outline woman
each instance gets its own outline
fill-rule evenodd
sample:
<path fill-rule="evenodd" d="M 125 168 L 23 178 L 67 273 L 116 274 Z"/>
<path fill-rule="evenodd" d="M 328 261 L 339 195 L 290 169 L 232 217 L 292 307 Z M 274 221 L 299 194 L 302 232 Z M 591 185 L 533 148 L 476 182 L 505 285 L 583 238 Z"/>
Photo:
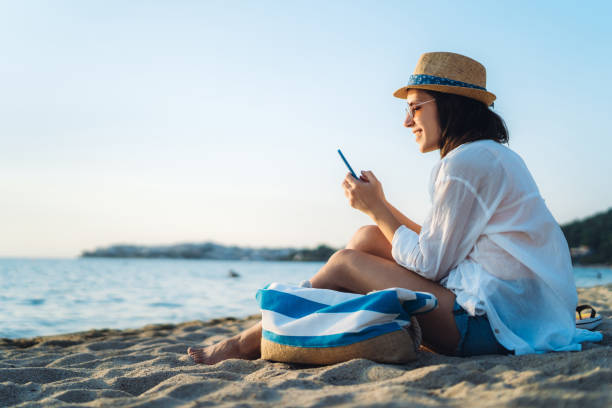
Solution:
<path fill-rule="evenodd" d="M 347 247 L 335 253 L 318 273 L 311 278 L 312 287 L 362 293 L 393 287 L 402 287 L 417 291 L 429 292 L 437 296 L 439 305 L 436 310 L 418 317 L 424 342 L 429 348 L 444 354 L 466 356 L 482 354 L 535 353 L 556 350 L 580 350 L 574 319 L 577 296 L 567 244 L 558 225 L 545 205 L 536 185 L 521 158 L 502 144 L 508 142 L 508 132 L 502 119 L 489 108 L 496 96 L 486 90 L 486 70 L 479 62 L 458 54 L 437 52 L 422 55 L 408 84 L 393 94 L 407 101 L 407 115 L 403 125 L 413 131 L 421 153 L 440 150 L 441 160 L 432 171 L 430 190 L 432 209 L 421 227 L 386 201 L 381 184 L 371 171 L 363 172 L 359 180 L 348 174 L 342 184 L 350 205 L 370 216 L 376 225 L 362 227 L 353 237 Z M 195 362 L 210 364 L 229 358 L 258 358 L 261 335 L 261 323 L 238 335 L 204 349 L 190 348 L 188 352 Z"/>

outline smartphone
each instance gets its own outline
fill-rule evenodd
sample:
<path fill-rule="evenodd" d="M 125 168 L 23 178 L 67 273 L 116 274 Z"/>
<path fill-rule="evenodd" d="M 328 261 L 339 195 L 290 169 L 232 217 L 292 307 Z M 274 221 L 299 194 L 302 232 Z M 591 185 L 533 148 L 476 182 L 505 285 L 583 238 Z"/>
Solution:
<path fill-rule="evenodd" d="M 341 158 L 344 162 L 350 172 L 355 179 L 359 179 L 359 178 L 353 170 L 352 168 L 344 156 L 340 149 L 337 150 Z"/>

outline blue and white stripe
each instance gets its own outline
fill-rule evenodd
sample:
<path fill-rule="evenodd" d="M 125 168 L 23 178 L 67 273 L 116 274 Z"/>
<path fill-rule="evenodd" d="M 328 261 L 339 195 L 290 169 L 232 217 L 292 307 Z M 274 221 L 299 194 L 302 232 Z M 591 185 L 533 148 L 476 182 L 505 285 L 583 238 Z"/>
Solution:
<path fill-rule="evenodd" d="M 392 288 L 363 295 L 333 291 L 334 290 L 306 288 L 277 283 L 273 283 L 258 291 L 256 296 L 262 312 L 263 338 L 281 344 L 302 347 L 330 347 L 346 345 L 398 330 L 409 323 L 412 315 L 428 312 L 437 306 L 437 300 L 433 294 L 416 292 L 401 288 Z"/>

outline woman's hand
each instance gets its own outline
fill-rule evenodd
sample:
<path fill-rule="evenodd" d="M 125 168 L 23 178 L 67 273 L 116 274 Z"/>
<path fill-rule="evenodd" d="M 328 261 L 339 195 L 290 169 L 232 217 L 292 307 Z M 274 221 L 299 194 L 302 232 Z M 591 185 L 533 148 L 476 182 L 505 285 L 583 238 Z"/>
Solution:
<path fill-rule="evenodd" d="M 342 183 L 342 186 L 346 196 L 349 200 L 349 204 L 354 208 L 363 212 L 372 218 L 375 218 L 375 214 L 382 209 L 386 209 L 386 201 L 381 184 L 371 171 L 362 171 L 359 180 L 356 180 L 349 172 Z"/>
<path fill-rule="evenodd" d="M 387 205 L 381 184 L 371 171 L 362 171 L 358 181 L 349 173 L 345 178 L 342 184 L 345 194 L 349 200 L 349 204 L 354 208 L 359 210 L 370 216 L 380 229 L 391 244 L 395 231 L 399 228 L 401 224 Z"/>

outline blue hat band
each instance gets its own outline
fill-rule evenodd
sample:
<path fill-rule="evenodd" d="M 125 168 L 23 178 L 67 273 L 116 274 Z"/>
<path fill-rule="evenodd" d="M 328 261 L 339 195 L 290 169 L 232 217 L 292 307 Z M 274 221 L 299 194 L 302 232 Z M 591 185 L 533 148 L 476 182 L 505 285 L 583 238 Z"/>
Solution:
<path fill-rule="evenodd" d="M 410 75 L 407 86 L 416 85 L 442 85 L 469 88 L 482 90 L 486 92 L 486 88 L 482 87 L 472 84 L 454 80 L 446 78 L 429 75 L 420 74 L 422 75 Z"/>

